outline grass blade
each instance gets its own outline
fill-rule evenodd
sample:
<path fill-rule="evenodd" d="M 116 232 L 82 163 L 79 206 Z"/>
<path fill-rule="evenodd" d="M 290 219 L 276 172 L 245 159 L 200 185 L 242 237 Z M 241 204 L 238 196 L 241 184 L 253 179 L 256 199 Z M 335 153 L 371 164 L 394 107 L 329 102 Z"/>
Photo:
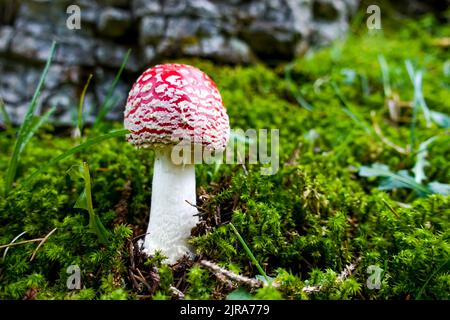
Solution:
<path fill-rule="evenodd" d="M 8 113 L 7 113 L 5 104 L 2 98 L 0 96 L 0 111 L 3 118 L 4 123 L 8 129 L 9 128 L 12 127 L 12 122 L 10 118 Z"/>
<path fill-rule="evenodd" d="M 6 173 L 5 184 L 5 192 L 7 193 L 11 190 L 15 177 L 18 165 L 20 159 L 20 155 L 29 139 L 27 139 L 33 120 L 33 116 L 36 106 L 37 99 L 39 98 L 44 83 L 53 57 L 56 49 L 56 42 L 53 42 L 51 47 L 50 54 L 47 60 L 45 67 L 43 71 L 39 82 L 29 106 L 23 122 L 19 130 L 17 139 L 14 146 L 13 153 L 10 160 Z"/>
<path fill-rule="evenodd" d="M 83 209 L 88 211 L 89 217 L 89 228 L 92 233 L 96 234 L 101 244 L 107 245 L 109 241 L 108 240 L 108 232 L 102 223 L 99 217 L 95 214 L 92 201 L 91 182 L 89 167 L 87 163 L 83 161 L 83 166 L 73 166 L 69 169 L 68 174 L 73 178 L 81 178 L 84 182 L 84 188 L 78 199 L 75 204 L 74 208 L 78 208 Z M 76 170 L 77 172 L 72 172 Z"/>
<path fill-rule="evenodd" d="M 94 123 L 94 127 L 95 127 L 102 122 L 111 109 L 111 105 L 110 101 L 113 93 L 116 87 L 122 73 L 128 60 L 131 53 L 131 49 L 129 49 L 126 54 L 118 71 L 113 82 L 112 83 L 108 91 L 104 101 L 102 105 Z"/>
<path fill-rule="evenodd" d="M 55 105 L 42 116 L 38 118 L 38 119 L 31 127 L 24 138 L 24 141 L 22 145 L 22 150 L 21 148 L 20 153 L 24 150 L 23 149 L 28 143 L 35 133 L 43 124 L 47 122 L 49 118 L 53 113 L 56 109 Z"/>
<path fill-rule="evenodd" d="M 77 128 L 79 136 L 81 136 L 83 125 L 83 107 L 86 91 L 87 93 L 87 89 L 93 76 L 94 75 L 90 74 L 86 83 L 81 94 L 78 109 Z"/>
<path fill-rule="evenodd" d="M 415 108 L 420 107 L 423 113 L 428 127 L 430 126 L 431 122 L 431 118 L 430 111 L 426 103 L 424 98 L 422 89 L 423 83 L 423 73 L 421 70 L 415 71 L 413 66 L 410 60 L 406 60 L 405 63 L 409 76 L 413 85 L 414 91 L 414 100 L 413 107 Z"/>
<path fill-rule="evenodd" d="M 119 130 L 115 130 L 108 133 L 91 139 L 68 150 L 56 157 L 47 162 L 37 170 L 30 175 L 22 181 L 21 186 L 28 186 L 36 176 L 46 171 L 48 168 L 62 160 L 74 154 L 97 144 L 108 139 L 116 137 L 123 136 L 130 132 L 126 129 L 121 129 Z"/>
<path fill-rule="evenodd" d="M 288 85 L 288 87 L 291 92 L 299 105 L 305 109 L 309 111 L 313 111 L 314 109 L 312 105 L 307 102 L 299 92 L 296 87 L 294 82 L 292 79 L 291 75 L 291 71 L 294 65 L 292 63 L 288 65 L 287 65 L 285 69 L 285 79 Z"/>
<path fill-rule="evenodd" d="M 271 283 L 269 278 L 255 257 L 246 243 L 233 224 L 230 222 L 229 224 L 246 252 L 252 262 L 256 267 L 261 275 L 263 276 L 267 283 Z"/>
<path fill-rule="evenodd" d="M 438 138 L 434 136 L 425 141 L 420 144 L 419 149 L 416 155 L 416 162 L 412 170 L 414 174 L 415 180 L 416 182 L 421 184 L 427 177 L 426 177 L 424 169 L 428 164 L 426 160 L 427 153 L 427 149 L 430 144 Z"/>
<path fill-rule="evenodd" d="M 382 79 L 385 97 L 390 97 L 392 94 L 391 86 L 390 85 L 389 68 L 386 60 L 384 56 L 380 54 L 379 56 L 378 54 L 378 61 L 380 65 L 382 75 Z"/>
<path fill-rule="evenodd" d="M 337 84 L 333 81 L 330 81 L 331 85 L 333 89 L 343 108 L 343 111 L 360 127 L 364 130 L 367 134 L 372 135 L 372 131 L 370 127 L 361 117 L 357 116 L 355 111 L 352 111 L 350 107 L 344 98 Z"/>

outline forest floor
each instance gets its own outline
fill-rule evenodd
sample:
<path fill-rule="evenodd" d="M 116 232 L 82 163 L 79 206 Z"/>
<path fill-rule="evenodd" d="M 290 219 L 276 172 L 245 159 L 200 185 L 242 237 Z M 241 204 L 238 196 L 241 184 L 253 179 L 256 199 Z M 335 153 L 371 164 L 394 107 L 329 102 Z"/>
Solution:
<path fill-rule="evenodd" d="M 80 139 L 47 124 L 38 129 L 18 159 L 11 185 L 8 181 L 16 133 L 11 126 L 0 132 L 0 188 L 0 247 L 0 269 L 0 299 L 389 299 L 450 299 L 450 194 L 449 136 L 450 92 L 449 25 L 439 25 L 430 15 L 417 20 L 404 20 L 401 28 L 370 33 L 365 28 L 326 48 L 312 51 L 288 64 L 270 67 L 261 64 L 250 66 L 224 66 L 201 60 L 182 60 L 203 70 L 213 78 L 221 92 L 233 129 L 279 129 L 279 168 L 270 175 L 263 175 L 259 164 L 204 164 L 196 166 L 197 191 L 201 222 L 193 231 L 190 241 L 197 255 L 194 259 L 183 259 L 171 267 L 161 263 L 161 256 L 146 258 L 137 251 L 137 242 L 147 228 L 151 192 L 153 154 L 152 150 L 137 150 L 125 141 L 123 136 L 107 139 L 54 162 L 50 160 L 79 144 L 123 126 L 119 123 L 103 123 L 95 128 L 85 128 Z M 93 210 L 88 211 L 76 200 L 86 188 L 86 171 L 81 170 L 84 161 L 89 167 Z M 78 269 L 81 277 L 81 289 L 67 288 Z M 248 246 L 250 253 L 243 249 L 238 233 Z M 41 173 L 28 179 L 39 168 Z"/>

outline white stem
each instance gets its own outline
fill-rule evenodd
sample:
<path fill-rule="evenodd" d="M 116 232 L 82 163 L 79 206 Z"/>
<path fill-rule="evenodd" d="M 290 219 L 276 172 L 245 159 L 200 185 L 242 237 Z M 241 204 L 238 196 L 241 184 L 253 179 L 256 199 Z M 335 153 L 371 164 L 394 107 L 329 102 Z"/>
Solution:
<path fill-rule="evenodd" d="M 196 205 L 195 169 L 193 164 L 183 165 L 176 165 L 172 163 L 170 156 L 170 149 L 156 151 L 153 176 L 150 218 L 144 245 L 144 249 L 147 254 L 153 254 L 156 250 L 160 250 L 168 258 L 165 262 L 172 264 L 174 263 L 185 254 L 191 254 L 187 241 L 190 236 L 191 230 L 198 222 L 197 210 L 192 204 Z"/>

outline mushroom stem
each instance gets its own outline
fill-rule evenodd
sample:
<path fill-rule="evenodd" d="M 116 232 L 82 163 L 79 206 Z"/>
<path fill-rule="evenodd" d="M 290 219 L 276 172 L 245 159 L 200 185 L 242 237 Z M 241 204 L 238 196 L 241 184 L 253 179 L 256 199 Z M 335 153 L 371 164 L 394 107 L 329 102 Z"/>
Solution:
<path fill-rule="evenodd" d="M 159 249 L 167 258 L 166 262 L 170 264 L 174 263 L 185 254 L 190 254 L 191 252 L 187 241 L 190 236 L 191 230 L 198 222 L 197 210 L 194 206 L 196 203 L 195 172 L 195 168 L 193 164 L 176 165 L 171 161 L 171 148 L 166 148 L 155 151 L 155 157 L 153 177 L 150 217 L 144 244 L 144 251 L 148 254 L 152 254 Z"/>

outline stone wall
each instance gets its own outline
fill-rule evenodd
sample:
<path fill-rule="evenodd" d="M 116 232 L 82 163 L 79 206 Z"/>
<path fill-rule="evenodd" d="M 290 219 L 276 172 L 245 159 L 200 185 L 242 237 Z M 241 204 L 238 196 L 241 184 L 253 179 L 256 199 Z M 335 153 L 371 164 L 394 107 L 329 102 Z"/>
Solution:
<path fill-rule="evenodd" d="M 114 96 L 115 111 L 107 117 L 114 119 L 119 119 L 129 88 L 140 71 L 164 59 L 193 56 L 211 59 L 220 63 L 235 64 L 246 64 L 260 61 L 289 60 L 312 45 L 321 45 L 345 34 L 350 16 L 357 8 L 358 0 L 134 0 L 130 1 L 124 0 L 34 0 L 20 1 L 0 1 L 0 94 L 13 121 L 20 122 L 37 84 L 53 39 L 58 40 L 59 46 L 40 100 L 38 112 L 49 106 L 57 106 L 54 122 L 62 124 L 72 123 L 80 93 L 89 74 L 94 74 L 85 102 L 86 113 L 90 121 L 101 103 L 128 48 L 132 48 L 132 54 Z M 81 30 L 71 30 L 65 25 L 70 14 L 66 13 L 67 6 L 78 5 L 81 10 Z"/>

